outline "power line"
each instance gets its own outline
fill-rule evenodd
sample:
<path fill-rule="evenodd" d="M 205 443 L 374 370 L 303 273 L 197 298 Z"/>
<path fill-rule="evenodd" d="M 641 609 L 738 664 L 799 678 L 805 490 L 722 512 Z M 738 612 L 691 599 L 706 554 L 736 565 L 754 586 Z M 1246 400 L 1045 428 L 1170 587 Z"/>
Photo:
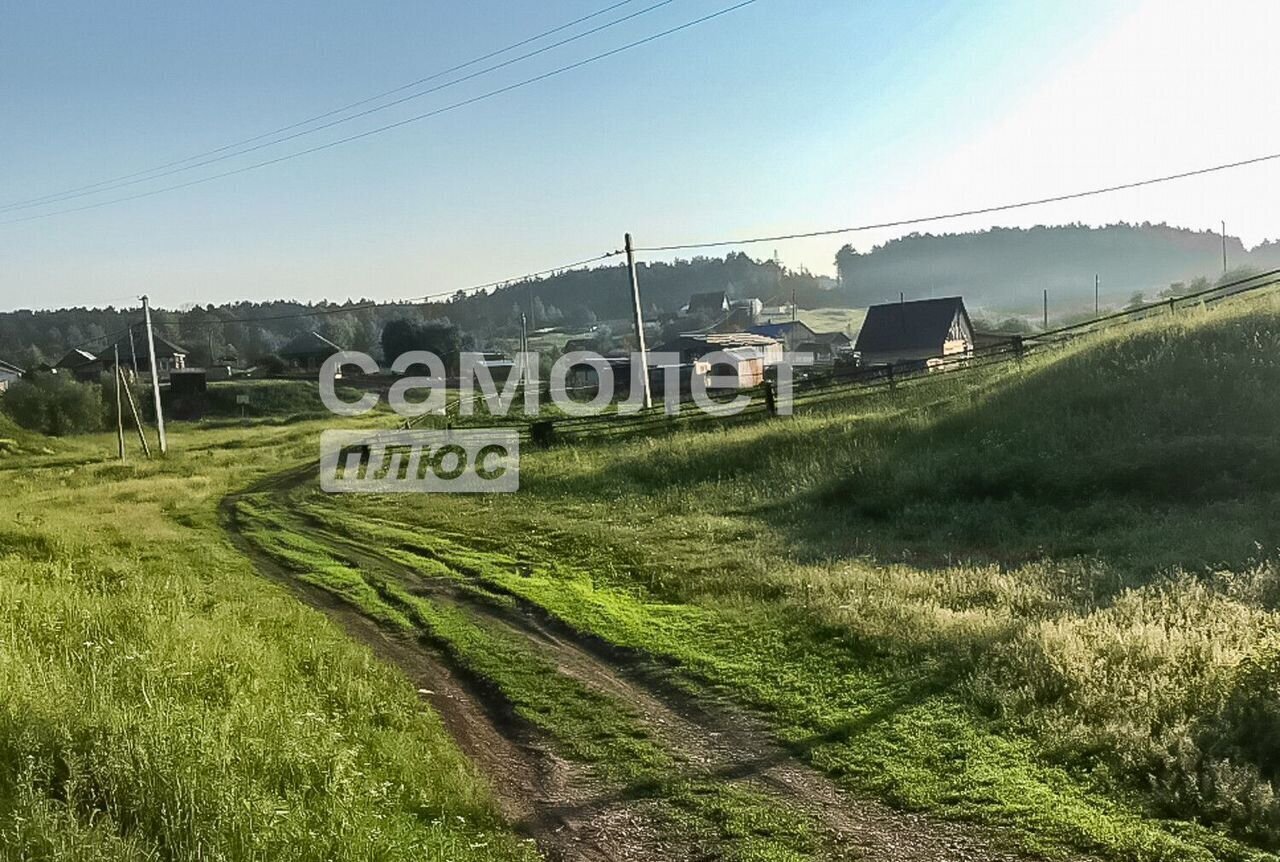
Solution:
<path fill-rule="evenodd" d="M 432 74 L 392 89 L 273 130 L 183 158 L 143 170 L 49 194 L 42 197 L 12 202 L 0 206 L 0 212 L 14 209 L 28 204 L 47 203 L 54 199 L 91 189 L 100 190 L 104 186 L 152 173 L 219 153 L 326 119 L 336 114 L 345 112 L 463 69 L 562 31 L 636 1 L 622 0 L 598 11 L 550 29 L 492 52 Z"/>
<path fill-rule="evenodd" d="M 455 103 L 362 132 L 312 147 L 230 170 L 185 182 L 126 196 L 74 207 L 2 221 L 0 225 L 13 224 L 98 208 L 104 206 L 131 201 L 220 179 L 258 169 L 349 143 L 462 108 L 551 78 L 691 28 L 753 4 L 757 0 L 741 0 L 738 3 L 621 46 Z"/>
<path fill-rule="evenodd" d="M 309 124 L 409 88 L 447 73 L 440 73 L 421 80 L 306 121 L 235 144 L 225 146 L 200 156 L 195 156 L 125 177 L 35 199 L 0 206 L 0 212 L 18 211 L 74 199 L 156 180 L 241 156 L 365 117 L 446 89 L 523 61 L 595 34 L 670 4 L 675 0 L 660 0 L 650 6 L 554 43 L 438 85 L 359 112 L 279 137 L 275 135 Z"/>
<path fill-rule="evenodd" d="M 1143 187 L 1232 169 L 1280 159 L 1279 152 L 1238 161 L 1094 189 L 1023 201 L 954 212 L 885 222 L 788 234 L 643 247 L 634 250 L 641 252 L 661 252 L 730 246 L 828 236 L 879 229 L 908 226 L 924 223 L 999 212 L 1072 200 Z"/>
<path fill-rule="evenodd" d="M 259 323 L 293 319 L 302 319 L 383 308 L 408 307 L 429 304 L 431 300 L 463 294 L 471 294 L 490 289 L 518 283 L 549 274 L 574 269 L 621 255 L 622 250 L 615 250 L 581 260 L 505 279 L 432 293 L 402 300 L 388 301 L 374 301 L 338 307 L 311 309 L 307 311 L 254 317 L 216 318 L 198 323 L 195 327 L 239 323 Z M 155 321 L 154 325 L 172 327 L 185 325 L 178 321 Z M 185 323 L 189 328 L 193 324 Z"/>

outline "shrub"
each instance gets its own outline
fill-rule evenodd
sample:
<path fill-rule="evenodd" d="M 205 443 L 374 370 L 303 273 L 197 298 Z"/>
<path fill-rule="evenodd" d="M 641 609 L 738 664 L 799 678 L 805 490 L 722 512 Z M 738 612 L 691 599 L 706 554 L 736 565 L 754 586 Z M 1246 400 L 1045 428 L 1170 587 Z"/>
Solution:
<path fill-rule="evenodd" d="M 103 404 L 101 388 L 94 384 L 80 383 L 65 375 L 43 374 L 20 380 L 14 383 L 0 402 L 4 410 L 16 423 L 25 428 L 54 436 L 94 431 L 102 428 Z"/>

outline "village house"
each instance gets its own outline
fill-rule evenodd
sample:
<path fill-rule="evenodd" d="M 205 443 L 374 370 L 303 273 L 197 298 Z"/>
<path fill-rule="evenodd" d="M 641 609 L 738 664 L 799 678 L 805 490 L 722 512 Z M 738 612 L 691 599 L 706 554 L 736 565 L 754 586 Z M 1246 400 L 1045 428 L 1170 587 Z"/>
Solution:
<path fill-rule="evenodd" d="M 958 297 L 889 303 L 870 306 L 856 343 L 863 365 L 885 364 L 921 368 L 937 364 L 945 358 L 958 358 L 972 355 L 974 340 L 973 329 L 962 299 Z"/>
<path fill-rule="evenodd" d="M 766 336 L 781 341 L 788 352 L 796 352 L 800 344 L 816 340 L 816 333 L 804 323 L 799 321 L 787 321 L 783 322 L 763 324 L 751 327 L 749 331 L 753 333 Z"/>
<path fill-rule="evenodd" d="M 728 297 L 724 291 L 696 293 L 692 295 L 688 304 L 681 310 L 683 314 L 691 315 L 702 314 L 722 315 L 728 312 L 730 308 Z"/>
<path fill-rule="evenodd" d="M 103 371 L 103 367 L 97 356 L 90 352 L 81 348 L 72 348 L 60 360 L 51 367 L 52 373 L 67 374 L 83 382 L 89 382 L 97 379 Z"/>
<path fill-rule="evenodd" d="M 343 348 L 313 331 L 298 334 L 278 351 L 278 355 L 293 367 L 302 371 L 317 372 L 326 360 L 335 353 L 342 352 Z"/>
<path fill-rule="evenodd" d="M 837 362 L 853 362 L 856 358 L 851 339 L 844 332 L 835 332 L 815 333 L 812 340 L 800 342 L 795 348 L 795 352 L 813 357 L 812 367 L 819 370 L 828 370 L 834 367 Z"/>
<path fill-rule="evenodd" d="M 107 347 L 98 360 L 99 368 L 98 373 L 111 372 L 113 358 L 118 350 L 120 367 L 128 372 L 136 368 L 139 374 L 150 374 L 150 364 L 146 328 L 140 325 L 134 325 L 132 335 L 132 342 L 127 334 L 115 344 Z M 189 350 L 156 333 L 153 333 L 157 369 L 161 379 L 167 379 L 172 371 L 185 369 Z"/>
<path fill-rule="evenodd" d="M 22 369 L 10 363 L 0 360 L 0 394 L 9 388 L 11 383 L 22 377 L 24 373 Z"/>
<path fill-rule="evenodd" d="M 751 332 L 710 333 L 687 333 L 659 347 L 656 352 L 678 354 L 681 365 L 691 365 L 693 375 L 711 375 L 735 378 L 737 388 L 747 388 L 764 383 L 766 370 L 783 361 L 784 346 L 779 340 Z M 714 365 L 705 358 L 717 352 L 724 353 Z"/>

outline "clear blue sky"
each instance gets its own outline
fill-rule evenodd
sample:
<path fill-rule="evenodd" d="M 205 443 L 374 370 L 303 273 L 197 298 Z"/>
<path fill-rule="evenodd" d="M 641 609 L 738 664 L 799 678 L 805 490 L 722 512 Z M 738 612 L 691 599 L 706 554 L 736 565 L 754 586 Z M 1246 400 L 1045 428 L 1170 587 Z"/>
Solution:
<path fill-rule="evenodd" d="M 760 0 L 723 18 L 515 92 L 326 152 L 151 198 L 0 227 L 0 308 L 122 303 L 145 291 L 160 305 L 277 298 L 409 297 L 527 272 L 615 248 L 627 229 L 643 244 L 826 227 L 1058 192 L 1279 149 L 1274 126 L 1232 139 L 1221 132 L 1252 101 L 1266 124 L 1278 79 L 1249 42 L 1275 30 L 1274 3 L 1225 2 L 1207 11 L 1173 0 L 1128 6 L 1098 0 L 928 3 Z M 607 0 L 339 3 L 295 2 L 65 2 L 7 3 L 0 36 L 0 205 L 116 176 L 242 139 L 405 83 L 608 5 Z M 1177 191 L 946 226 L 1148 218 L 1208 227 L 1223 217 L 1251 242 L 1280 232 L 1265 203 L 1244 201 L 1278 175 L 1263 168 L 1238 181 L 1195 182 Z M 664 8 L 569 46 L 355 123 L 198 171 L 112 193 L 129 194 L 277 155 L 466 98 L 719 9 L 732 0 L 676 0 Z M 827 272 L 842 238 L 779 246 L 784 262 Z M 889 237 L 883 234 L 848 237 L 860 249 Z M 1170 100 L 1169 87 L 1191 87 L 1184 104 Z M 37 208 L 0 214 L 0 220 L 45 212 Z M 637 0 L 602 21 L 649 4 Z"/>

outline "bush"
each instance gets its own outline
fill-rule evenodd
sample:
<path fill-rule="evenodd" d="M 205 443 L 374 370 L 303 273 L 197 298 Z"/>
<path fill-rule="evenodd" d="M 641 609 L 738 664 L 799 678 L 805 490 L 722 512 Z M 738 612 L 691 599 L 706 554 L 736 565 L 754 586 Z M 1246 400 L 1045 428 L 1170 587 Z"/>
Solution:
<path fill-rule="evenodd" d="M 54 436 L 97 431 L 103 426 L 103 404 L 101 388 L 97 385 L 78 382 L 65 375 L 44 374 L 19 380 L 12 385 L 0 403 L 4 411 L 18 424 L 27 429 Z"/>
<path fill-rule="evenodd" d="M 288 364 L 281 356 L 274 354 L 269 354 L 258 359 L 257 364 L 262 371 L 268 374 L 281 374 L 288 370 Z"/>

